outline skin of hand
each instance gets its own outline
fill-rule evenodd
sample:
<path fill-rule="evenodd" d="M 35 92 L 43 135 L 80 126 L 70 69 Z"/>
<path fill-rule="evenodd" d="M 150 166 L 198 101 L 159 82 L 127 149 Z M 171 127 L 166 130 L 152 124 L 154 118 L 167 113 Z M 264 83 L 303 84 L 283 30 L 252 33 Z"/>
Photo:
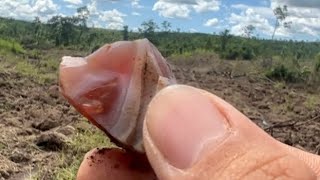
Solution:
<path fill-rule="evenodd" d="M 267 134 L 231 105 L 218 97 L 206 91 L 183 85 L 174 85 L 161 90 L 153 99 L 149 105 L 144 124 L 143 132 L 144 144 L 147 156 L 134 154 L 118 149 L 105 150 L 101 154 L 100 150 L 95 149 L 87 153 L 79 169 L 77 176 L 77 180 L 99 180 L 112 179 L 116 180 L 143 179 L 182 180 L 231 179 L 296 179 L 313 180 L 320 179 L 320 157 L 286 145 L 279 142 Z"/>

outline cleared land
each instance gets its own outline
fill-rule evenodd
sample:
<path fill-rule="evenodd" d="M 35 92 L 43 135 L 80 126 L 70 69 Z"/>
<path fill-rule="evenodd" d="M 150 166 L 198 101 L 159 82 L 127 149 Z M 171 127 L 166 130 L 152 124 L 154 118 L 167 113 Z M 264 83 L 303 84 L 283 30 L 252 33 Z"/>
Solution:
<path fill-rule="evenodd" d="M 58 91 L 57 72 L 60 59 L 63 55 L 85 55 L 78 52 L 62 50 L 51 50 L 49 51 L 40 51 L 32 56 L 16 55 L 6 52 L 0 52 L 0 175 L 0 179 L 74 179 L 78 167 L 84 154 L 93 147 L 113 146 L 106 137 L 78 114 L 60 95 Z M 217 56 L 208 54 L 203 56 L 197 55 L 181 58 L 177 57 L 169 59 L 179 83 L 186 84 L 205 89 L 225 99 L 249 117 L 254 122 L 275 138 L 285 143 L 320 155 L 320 99 L 315 89 L 302 84 L 291 85 L 280 82 L 275 82 L 266 78 L 259 71 L 259 61 L 221 61 Z"/>

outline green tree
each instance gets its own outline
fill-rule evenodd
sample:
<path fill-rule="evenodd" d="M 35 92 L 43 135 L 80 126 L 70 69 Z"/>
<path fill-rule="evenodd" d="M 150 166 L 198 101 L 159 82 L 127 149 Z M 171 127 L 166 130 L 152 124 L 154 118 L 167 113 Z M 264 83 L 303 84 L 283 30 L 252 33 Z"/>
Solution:
<path fill-rule="evenodd" d="M 316 57 L 315 70 L 315 72 L 319 73 L 320 71 L 320 53 L 318 53 Z"/>
<path fill-rule="evenodd" d="M 142 33 L 143 37 L 149 39 L 152 43 L 157 44 L 158 44 L 158 41 L 156 37 L 155 36 L 155 31 L 159 29 L 159 27 L 156 22 L 155 22 L 151 19 L 152 20 L 145 21 L 141 24 L 141 28 L 139 28 L 139 32 Z"/>
<path fill-rule="evenodd" d="M 243 28 L 243 33 L 244 37 L 249 38 L 251 38 L 252 37 L 255 30 L 256 29 L 255 26 L 251 25 L 248 25 Z"/>
<path fill-rule="evenodd" d="M 170 32 L 171 24 L 171 23 L 167 21 L 163 21 L 161 24 L 162 28 L 162 31 L 166 32 Z"/>
<path fill-rule="evenodd" d="M 211 38 L 208 38 L 205 45 L 205 49 L 207 50 L 211 50 L 213 46 Z"/>
<path fill-rule="evenodd" d="M 39 17 L 38 16 L 36 17 L 35 18 L 32 24 L 33 24 L 34 31 L 35 41 L 36 39 L 36 44 L 39 45 L 39 43 L 42 37 L 42 24 Z"/>
<path fill-rule="evenodd" d="M 59 16 L 55 16 L 48 20 L 48 24 L 49 24 L 51 28 L 51 35 L 55 40 L 55 45 L 58 46 L 63 45 L 67 46 L 71 44 L 70 43 L 75 42 L 75 38 L 76 34 L 75 28 L 78 21 L 76 18 L 72 17 L 65 17 Z"/>
<path fill-rule="evenodd" d="M 282 26 L 286 28 L 290 28 L 292 22 L 288 21 L 285 21 L 288 16 L 288 10 L 287 5 L 285 5 L 282 7 L 279 6 L 274 9 L 273 12 L 276 18 L 276 21 L 274 26 L 274 30 L 272 36 L 272 40 L 273 40 L 277 29 Z"/>
<path fill-rule="evenodd" d="M 123 32 L 122 30 L 123 40 L 127 41 L 129 38 L 128 26 L 126 25 L 124 26 L 123 27 Z"/>
<path fill-rule="evenodd" d="M 78 19 L 80 26 L 87 27 L 87 21 L 89 17 L 90 13 L 87 7 L 88 6 L 85 6 L 77 8 L 77 16 L 76 16 Z"/>
<path fill-rule="evenodd" d="M 87 7 L 88 6 L 85 6 L 77 8 L 77 16 L 73 17 L 75 18 L 75 23 L 77 23 L 78 24 L 80 28 L 80 32 L 78 38 L 78 42 L 81 42 L 81 39 L 84 33 L 88 31 L 87 25 L 87 21 L 89 17 L 90 13 Z"/>
<path fill-rule="evenodd" d="M 232 36 L 230 33 L 230 30 L 226 29 L 220 33 L 220 37 L 221 49 L 223 51 L 225 51 L 228 43 Z"/>
<path fill-rule="evenodd" d="M 8 36 L 9 32 L 9 28 L 7 24 L 5 23 L 1 23 L 0 26 L 0 36 L 1 34 L 2 38 L 6 38 Z"/>

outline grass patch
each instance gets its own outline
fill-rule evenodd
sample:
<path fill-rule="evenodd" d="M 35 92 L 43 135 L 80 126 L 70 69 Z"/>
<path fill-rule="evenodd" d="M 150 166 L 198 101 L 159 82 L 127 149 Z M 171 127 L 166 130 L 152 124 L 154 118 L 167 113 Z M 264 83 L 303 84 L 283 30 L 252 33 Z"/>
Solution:
<path fill-rule="evenodd" d="M 197 50 L 185 52 L 181 54 L 173 54 L 167 58 L 169 61 L 171 63 L 178 66 L 196 66 L 200 64 L 206 64 L 208 68 L 211 65 L 209 64 L 215 62 L 213 61 L 219 59 L 217 54 L 212 51 L 209 51 L 201 49 L 195 49 Z"/>
<path fill-rule="evenodd" d="M 10 71 L 15 72 L 32 79 L 36 81 L 37 83 L 42 84 L 48 83 L 52 82 L 57 79 L 58 69 L 59 65 L 59 61 L 56 61 L 52 59 L 45 59 L 37 60 L 37 62 L 32 62 L 25 58 L 25 56 L 21 55 L 16 55 L 10 52 L 4 51 L 3 48 L 0 52 L 0 53 L 3 57 L 0 64 L 0 70 L 6 71 Z"/>
<path fill-rule="evenodd" d="M 41 84 L 48 83 L 56 79 L 55 74 L 53 73 L 47 73 L 43 72 L 41 73 L 39 68 L 38 68 L 26 61 L 19 61 L 14 67 L 14 68 L 16 71 L 17 72 L 22 74 L 22 75 L 30 77 L 37 81 L 37 82 Z"/>
<path fill-rule="evenodd" d="M 305 107 L 309 108 L 307 109 L 312 109 L 316 107 L 318 105 L 320 105 L 319 96 L 315 95 L 311 95 L 307 96 L 307 97 L 304 103 L 303 103 Z"/>
<path fill-rule="evenodd" d="M 171 55 L 169 56 L 173 59 L 178 58 L 184 58 L 197 57 L 197 55 L 199 55 L 203 56 L 215 54 L 213 51 L 211 51 L 203 49 L 196 49 L 193 51 L 186 51 L 179 53 L 174 53 Z"/>
<path fill-rule="evenodd" d="M 285 88 L 286 86 L 287 85 L 283 82 L 275 82 L 273 86 L 274 86 L 275 89 L 280 90 Z"/>
<path fill-rule="evenodd" d="M 24 54 L 25 52 L 24 48 L 18 43 L 14 41 L 10 40 L 8 40 L 0 39 L 0 49 L 4 49 L 4 50 L 13 52 L 14 53 L 20 54 Z"/>
<path fill-rule="evenodd" d="M 39 61 L 39 63 L 35 66 L 38 66 L 40 71 L 40 73 L 46 74 L 44 73 L 53 72 L 57 74 L 55 75 L 58 75 L 59 65 L 60 65 L 60 61 L 59 61 L 55 59 L 50 58 L 48 59 L 43 61 Z"/>
<path fill-rule="evenodd" d="M 58 180 L 72 180 L 76 179 L 77 172 L 80 165 L 83 159 L 85 154 L 94 148 L 103 147 L 116 147 L 102 131 L 95 127 L 91 124 L 86 121 L 88 120 L 83 120 L 75 125 L 76 129 L 76 132 L 71 139 L 66 148 L 62 149 L 58 154 L 56 164 L 52 164 L 48 167 L 39 167 L 36 174 L 33 174 L 30 179 L 35 180 L 51 179 Z"/>
<path fill-rule="evenodd" d="M 68 148 L 64 148 L 59 158 L 59 167 L 54 172 L 53 179 L 59 180 L 63 180 L 76 179 L 76 174 L 85 154 L 92 149 L 98 147 L 115 147 L 110 141 L 104 133 L 90 124 L 86 122 L 82 122 L 78 125 L 82 128 L 77 128 L 77 132 L 74 136 Z"/>

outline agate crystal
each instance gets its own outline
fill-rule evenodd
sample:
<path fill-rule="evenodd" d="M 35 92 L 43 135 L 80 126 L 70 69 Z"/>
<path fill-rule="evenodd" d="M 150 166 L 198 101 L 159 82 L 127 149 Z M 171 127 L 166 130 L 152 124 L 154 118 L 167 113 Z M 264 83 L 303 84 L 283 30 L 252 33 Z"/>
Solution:
<path fill-rule="evenodd" d="M 63 57 L 60 67 L 59 79 L 60 85 L 60 91 L 72 106 L 79 112 L 107 134 L 113 142 L 120 146 L 137 152 L 144 153 L 142 138 L 142 128 L 144 119 L 148 104 L 156 93 L 162 88 L 175 83 L 175 78 L 169 66 L 155 46 L 146 39 L 132 41 L 121 41 L 105 45 L 87 57 Z"/>

